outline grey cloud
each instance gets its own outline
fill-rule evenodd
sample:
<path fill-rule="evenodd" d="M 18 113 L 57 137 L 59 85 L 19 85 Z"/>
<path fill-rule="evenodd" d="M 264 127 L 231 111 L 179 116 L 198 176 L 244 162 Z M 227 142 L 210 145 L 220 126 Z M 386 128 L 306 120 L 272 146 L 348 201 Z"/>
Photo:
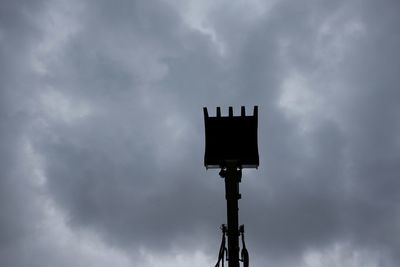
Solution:
<path fill-rule="evenodd" d="M 399 252 L 398 225 L 398 163 L 399 159 L 398 86 L 398 4 L 393 0 L 380 3 L 352 1 L 278 1 L 263 13 L 253 15 L 230 3 L 215 4 L 207 13 L 205 26 L 213 30 L 224 48 L 223 52 L 210 34 L 189 25 L 185 18 L 186 7 L 159 1 L 85 1 L 81 8 L 77 29 L 56 47 L 40 57 L 47 70 L 44 74 L 30 73 L 29 56 L 40 39 L 40 25 L 23 22 L 27 17 L 4 16 L 5 28 L 17 39 L 7 39 L 0 54 L 9 64 L 2 63 L 2 114 L 5 119 L 1 122 L 4 165 L 2 182 L 1 227 L 3 251 L 19 252 L 22 247 L 10 243 L 18 233 L 29 235 L 34 231 L 24 220 L 40 221 L 44 216 L 30 214 L 42 209 L 28 203 L 43 193 L 66 215 L 67 227 L 72 233 L 95 232 L 105 244 L 124 253 L 137 253 L 143 247 L 155 253 L 168 254 L 178 247 L 184 254 L 198 249 L 215 256 L 219 240 L 218 225 L 225 221 L 223 182 L 213 170 L 205 171 L 202 165 L 203 143 L 202 107 L 260 105 L 259 138 L 261 165 L 258 171 L 244 171 L 240 208 L 241 220 L 246 226 L 248 244 L 255 266 L 263 266 L 263 262 L 287 267 L 302 261 L 310 250 L 323 253 L 338 244 L 361 255 L 364 261 L 358 261 L 349 256 L 333 260 L 335 265 L 360 266 L 368 259 L 379 266 L 397 266 Z M 13 170 L 23 168 L 24 153 L 19 140 L 28 140 L 43 160 L 46 182 L 43 189 L 21 190 L 27 184 L 29 167 L 19 172 L 15 181 L 9 177 Z M 301 97 L 289 103 L 302 106 L 303 112 L 281 104 L 286 84 L 295 73 L 305 85 L 290 84 Z M 69 254 L 54 253 L 55 257 L 42 264 L 74 262 Z M 16 46 L 13 51 L 18 60 L 12 60 L 6 48 L 13 44 L 20 44 L 19 38 L 24 38 L 24 46 Z M 6 216 L 7 210 L 19 210 L 15 217 Z M 25 84 L 32 84 L 37 90 L 28 91 Z M 18 14 L 26 4 L 14 7 Z M 12 261 L 5 256 L 1 256 L 0 262 Z M 302 89 L 309 98 L 301 99 Z M 43 253 L 32 248 L 29 253 Z M 43 242 L 43 249 L 51 243 Z M 14 266 L 25 265 L 14 261 Z"/>

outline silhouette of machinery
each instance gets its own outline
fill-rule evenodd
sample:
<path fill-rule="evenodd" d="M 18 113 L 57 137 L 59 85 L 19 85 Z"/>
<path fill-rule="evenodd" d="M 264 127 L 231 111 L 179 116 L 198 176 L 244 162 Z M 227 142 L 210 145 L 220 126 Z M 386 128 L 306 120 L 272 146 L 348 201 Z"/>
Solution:
<path fill-rule="evenodd" d="M 245 267 L 249 266 L 249 259 L 244 240 L 244 225 L 239 226 L 238 213 L 238 201 L 241 197 L 239 190 L 239 184 L 241 181 L 243 168 L 257 168 L 259 165 L 259 159 L 257 138 L 258 126 L 258 106 L 254 107 L 253 115 L 247 116 L 245 111 L 245 107 L 242 106 L 240 116 L 233 116 L 233 107 L 229 107 L 229 111 L 228 116 L 221 116 L 221 111 L 220 107 L 216 107 L 216 117 L 210 117 L 208 113 L 207 108 L 203 108 L 205 127 L 205 149 L 204 164 L 206 168 L 221 168 L 219 175 L 225 180 L 225 186 L 227 206 L 227 227 L 223 224 L 221 228 L 222 232 L 222 240 L 218 258 L 217 267 L 221 263 L 224 267 L 225 255 L 230 267 L 239 267 L 239 262 L 242 261 Z M 241 234 L 242 240 L 242 250 L 239 258 L 239 238 Z M 225 246 L 225 236 L 228 236 L 228 250 Z"/>

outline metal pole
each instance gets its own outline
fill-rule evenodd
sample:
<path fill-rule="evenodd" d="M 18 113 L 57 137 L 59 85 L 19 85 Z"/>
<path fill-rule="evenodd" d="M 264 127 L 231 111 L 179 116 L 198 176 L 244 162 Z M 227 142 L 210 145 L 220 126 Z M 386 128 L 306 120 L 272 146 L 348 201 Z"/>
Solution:
<path fill-rule="evenodd" d="M 241 171 L 237 166 L 236 162 L 228 162 L 227 166 L 225 171 L 221 171 L 221 176 L 225 177 L 225 183 L 227 206 L 227 221 L 228 229 L 227 233 L 228 237 L 228 249 L 229 267 L 239 267 L 239 240 L 238 207 L 238 201 L 241 197 L 239 193 L 239 184 L 241 177 Z"/>

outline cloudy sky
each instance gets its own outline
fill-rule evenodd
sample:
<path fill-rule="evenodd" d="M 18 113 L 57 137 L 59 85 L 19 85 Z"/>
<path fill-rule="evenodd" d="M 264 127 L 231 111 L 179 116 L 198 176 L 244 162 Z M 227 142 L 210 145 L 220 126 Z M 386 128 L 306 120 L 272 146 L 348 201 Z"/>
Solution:
<path fill-rule="evenodd" d="M 254 105 L 259 105 L 259 140 L 260 166 L 258 170 L 245 170 L 241 184 L 240 221 L 246 225 L 246 239 L 252 266 L 301 267 L 398 267 L 400 261 L 400 1 L 349 0 L 345 1 L 317 0 L 209 0 L 205 1 L 165 0 L 138 1 L 76 0 L 2 0 L 0 6 L 0 264 L 6 267 L 54 267 L 213 266 L 216 261 L 220 238 L 219 224 L 226 222 L 224 187 L 217 170 L 204 170 L 204 131 L 202 107 L 207 106 L 212 116 L 219 105 L 225 115 L 229 105 L 237 115 L 242 104 L 250 111 Z"/>

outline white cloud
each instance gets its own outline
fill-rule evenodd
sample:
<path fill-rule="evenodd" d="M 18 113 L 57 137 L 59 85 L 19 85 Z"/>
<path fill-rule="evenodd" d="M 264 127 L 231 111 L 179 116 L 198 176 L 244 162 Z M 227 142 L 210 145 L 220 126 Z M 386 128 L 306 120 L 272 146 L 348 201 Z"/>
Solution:
<path fill-rule="evenodd" d="M 61 120 L 67 123 L 73 123 L 74 121 L 83 119 L 91 114 L 91 109 L 88 103 L 87 103 L 81 99 L 71 98 L 67 96 L 60 91 L 54 90 L 53 88 L 49 88 L 46 90 L 42 90 L 44 91 L 40 97 L 42 105 L 41 106 L 43 109 L 45 115 L 54 120 Z"/>
<path fill-rule="evenodd" d="M 300 265 L 303 267 L 340 267 L 344 266 L 349 267 L 374 267 L 389 266 L 390 263 L 387 256 L 389 256 L 384 253 L 365 249 L 359 249 L 355 247 L 350 244 L 342 243 L 336 243 L 328 248 L 322 249 L 316 249 L 310 250 L 304 253 L 303 258 L 303 263 Z"/>
<path fill-rule="evenodd" d="M 208 255 L 204 254 L 204 252 L 198 250 L 194 250 L 189 252 L 181 251 L 182 252 L 176 251 L 172 251 L 169 255 L 156 253 L 142 248 L 140 251 L 140 256 L 142 257 L 142 261 L 141 266 L 152 267 L 164 266 L 165 267 L 184 267 L 189 266 L 194 267 L 213 266 L 216 262 Z"/>

